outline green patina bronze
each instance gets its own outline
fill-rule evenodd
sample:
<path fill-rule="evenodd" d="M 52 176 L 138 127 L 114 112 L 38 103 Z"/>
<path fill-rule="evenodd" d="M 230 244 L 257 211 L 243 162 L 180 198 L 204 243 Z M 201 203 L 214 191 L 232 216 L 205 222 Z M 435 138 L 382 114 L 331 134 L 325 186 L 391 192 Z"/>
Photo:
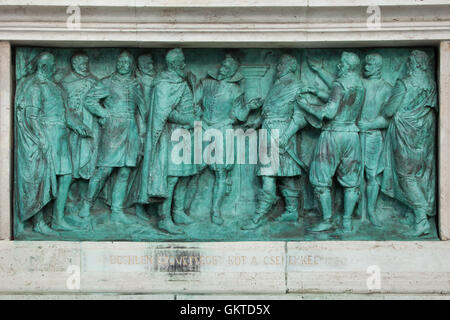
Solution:
<path fill-rule="evenodd" d="M 435 74 L 435 57 L 433 48 L 319 49 L 145 49 L 96 48 L 78 49 L 21 47 L 16 49 L 14 220 L 15 238 L 25 240 L 237 241 L 302 240 L 399 240 L 438 239 L 436 224 L 436 133 L 438 102 Z"/>

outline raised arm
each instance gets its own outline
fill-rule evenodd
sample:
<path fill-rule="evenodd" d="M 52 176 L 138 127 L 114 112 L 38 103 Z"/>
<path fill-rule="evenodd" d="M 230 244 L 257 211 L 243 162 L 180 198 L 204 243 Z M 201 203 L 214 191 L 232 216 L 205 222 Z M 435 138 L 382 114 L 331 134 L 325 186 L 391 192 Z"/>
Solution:
<path fill-rule="evenodd" d="M 314 72 L 318 74 L 318 75 L 324 82 L 327 86 L 327 87 L 331 89 L 333 85 L 334 79 L 335 81 L 335 76 L 319 66 L 319 64 L 311 59 L 307 60 L 309 66 Z"/>
<path fill-rule="evenodd" d="M 323 106 L 314 106 L 308 103 L 305 98 L 303 98 L 301 94 L 297 98 L 297 102 L 300 108 L 316 117 L 320 120 L 327 119 L 332 119 L 336 116 L 341 100 L 343 97 L 343 88 L 339 83 L 335 82 L 332 89 L 328 102 Z"/>

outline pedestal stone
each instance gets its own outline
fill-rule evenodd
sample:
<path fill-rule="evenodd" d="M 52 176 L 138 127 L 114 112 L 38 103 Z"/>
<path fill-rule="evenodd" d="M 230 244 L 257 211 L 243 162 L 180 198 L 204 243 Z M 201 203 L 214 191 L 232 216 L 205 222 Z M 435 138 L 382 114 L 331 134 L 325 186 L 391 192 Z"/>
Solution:
<path fill-rule="evenodd" d="M 11 47 L 9 42 L 3 41 L 0 44 L 0 132 L 0 184 L 1 188 L 0 197 L 0 240 L 11 238 L 11 194 L 11 185 L 13 174 L 11 162 L 13 156 L 12 141 L 12 118 L 11 114 L 12 100 L 12 81 L 11 58 Z"/>

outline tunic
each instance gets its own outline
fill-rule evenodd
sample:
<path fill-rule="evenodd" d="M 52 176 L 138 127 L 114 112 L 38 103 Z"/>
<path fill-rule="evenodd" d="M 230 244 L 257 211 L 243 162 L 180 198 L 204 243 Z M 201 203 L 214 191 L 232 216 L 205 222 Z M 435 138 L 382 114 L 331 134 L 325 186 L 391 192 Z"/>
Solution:
<path fill-rule="evenodd" d="M 222 135 L 222 139 L 215 142 L 217 147 L 220 143 L 223 151 L 223 155 L 222 159 L 216 158 L 209 166 L 214 172 L 220 169 L 231 170 L 233 167 L 234 159 L 228 159 L 233 161 L 227 164 L 227 131 L 233 129 L 233 125 L 237 120 L 244 121 L 248 114 L 248 110 L 244 104 L 244 93 L 238 83 L 244 78 L 238 73 L 229 79 L 217 80 L 215 74 L 209 74 L 209 77 L 202 80 L 198 94 L 202 97 L 201 100 L 203 108 L 203 113 L 202 120 L 203 130 L 214 129 L 219 131 Z M 234 149 L 231 154 L 235 154 Z M 208 159 L 203 159 L 204 162 Z"/>
<path fill-rule="evenodd" d="M 385 105 L 389 98 L 393 87 L 387 82 L 379 77 L 375 79 L 364 79 L 363 81 L 366 92 L 365 97 L 364 104 L 362 108 L 361 120 L 365 121 L 369 121 L 373 120 L 379 116 L 381 112 L 381 108 Z M 378 164 L 380 159 L 383 146 L 383 137 L 380 129 L 374 129 L 363 133 L 362 139 L 364 139 L 365 146 L 364 163 L 366 173 L 371 176 L 375 176 L 377 173 Z"/>
<path fill-rule="evenodd" d="M 76 178 L 90 179 L 94 172 L 96 166 L 98 151 L 98 147 L 100 131 L 97 121 L 93 115 L 84 107 L 84 103 L 86 96 L 97 80 L 92 75 L 82 76 L 74 72 L 72 72 L 61 81 L 61 84 L 67 93 L 68 117 L 71 121 L 83 124 L 90 130 L 91 137 L 80 137 L 76 132 L 71 131 L 69 135 L 70 147 L 72 157 L 73 177 Z"/>
<path fill-rule="evenodd" d="M 303 114 L 296 102 L 296 98 L 297 94 L 301 88 L 301 82 L 293 75 L 289 75 L 281 79 L 277 79 L 270 90 L 266 99 L 262 107 L 262 129 L 267 130 L 268 157 L 272 157 L 270 138 L 272 130 L 279 130 L 279 137 L 281 137 L 288 128 L 291 122 L 307 124 Z M 279 163 L 278 168 L 272 164 L 264 165 L 262 164 L 258 165 L 257 175 L 262 176 L 277 176 L 281 177 L 296 176 L 301 175 L 301 168 L 292 158 L 287 152 L 279 153 Z M 289 142 L 286 149 L 291 149 L 293 153 L 297 153 L 297 140 L 294 135 Z"/>
<path fill-rule="evenodd" d="M 309 178 L 312 185 L 319 187 L 331 187 L 333 177 L 337 172 L 337 180 L 344 187 L 356 187 L 360 185 L 361 161 L 361 150 L 359 136 L 359 129 L 356 125 L 356 120 L 359 118 L 364 100 L 365 92 L 361 79 L 358 76 L 346 79 L 339 79 L 334 82 L 330 98 L 322 113 L 322 118 L 326 118 L 330 120 L 324 125 L 314 152 L 313 159 L 311 165 Z"/>
<path fill-rule="evenodd" d="M 98 115 L 106 115 L 105 122 L 102 126 L 97 166 L 102 167 L 135 167 L 142 146 L 140 142 L 140 136 L 145 133 L 143 118 L 145 110 L 145 104 L 139 84 L 135 78 L 124 78 L 116 73 L 97 82 L 85 99 L 85 107 L 92 113 Z M 102 105 L 99 104 L 102 99 Z"/>

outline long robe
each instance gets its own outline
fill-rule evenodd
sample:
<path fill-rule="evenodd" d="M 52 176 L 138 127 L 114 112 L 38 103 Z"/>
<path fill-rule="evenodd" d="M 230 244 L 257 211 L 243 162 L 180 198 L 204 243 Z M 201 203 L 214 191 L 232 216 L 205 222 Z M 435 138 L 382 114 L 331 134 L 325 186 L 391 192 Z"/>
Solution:
<path fill-rule="evenodd" d="M 16 125 L 16 161 L 15 172 L 16 189 L 15 196 L 20 220 L 25 221 L 31 218 L 40 211 L 56 196 L 57 189 L 56 170 L 50 141 L 40 124 L 39 116 L 41 111 L 36 104 L 35 91 L 39 89 L 40 80 L 34 75 L 23 80 L 17 89 L 15 105 Z M 50 147 L 44 152 L 40 146 L 40 143 L 43 139 L 48 140 L 46 144 Z"/>
<path fill-rule="evenodd" d="M 147 136 L 145 141 L 144 156 L 142 164 L 142 168 L 131 191 L 131 196 L 134 202 L 141 203 L 148 203 L 154 200 L 163 199 L 169 196 L 168 184 L 169 166 L 170 136 L 168 121 L 172 112 L 180 103 L 188 89 L 186 80 L 178 76 L 173 72 L 169 71 L 164 71 L 156 79 L 151 101 L 150 111 L 147 124 Z"/>
<path fill-rule="evenodd" d="M 385 110 L 395 110 L 388 127 L 380 166 L 382 173 L 381 188 L 382 192 L 414 209 L 419 207 L 427 210 L 428 215 L 434 214 L 436 186 L 436 157 L 435 142 L 437 98 L 436 85 L 432 79 L 416 79 L 410 76 L 406 78 L 397 80 L 393 93 Z M 419 186 L 419 190 L 412 188 L 413 184 Z"/>

